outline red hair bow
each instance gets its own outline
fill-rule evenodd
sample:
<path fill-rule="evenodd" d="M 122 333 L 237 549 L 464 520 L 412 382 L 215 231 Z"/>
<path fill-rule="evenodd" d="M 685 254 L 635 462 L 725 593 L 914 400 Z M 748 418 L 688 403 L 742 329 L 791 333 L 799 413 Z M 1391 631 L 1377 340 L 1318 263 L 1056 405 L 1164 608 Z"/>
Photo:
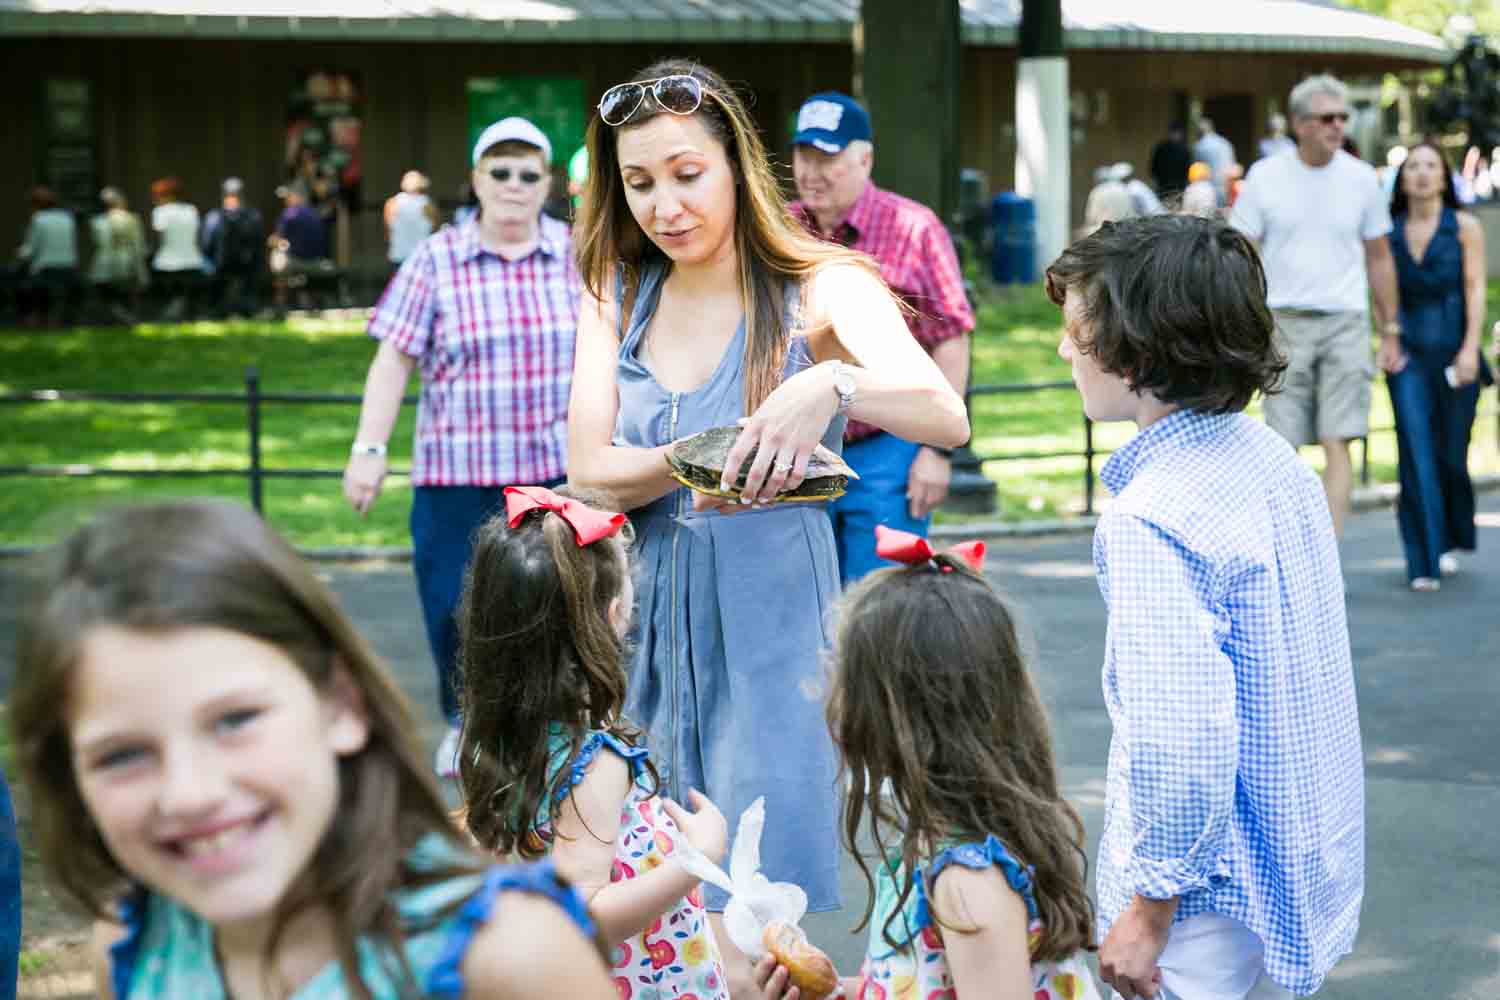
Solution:
<path fill-rule="evenodd" d="M 911 533 L 877 525 L 875 529 L 876 539 L 876 554 L 881 558 L 910 565 L 919 565 L 931 561 L 937 553 L 927 539 Z M 982 539 L 960 543 L 944 550 L 946 554 L 957 556 L 977 573 L 982 572 L 986 547 Z M 943 572 L 950 572 L 952 567 L 943 567 Z"/>
<path fill-rule="evenodd" d="M 623 513 L 597 511 L 574 499 L 563 497 L 546 488 L 537 486 L 508 486 L 504 490 L 507 512 L 507 523 L 510 528 L 517 527 L 526 513 L 534 508 L 557 512 L 573 529 L 579 546 L 584 546 L 617 533 L 627 519 Z"/>

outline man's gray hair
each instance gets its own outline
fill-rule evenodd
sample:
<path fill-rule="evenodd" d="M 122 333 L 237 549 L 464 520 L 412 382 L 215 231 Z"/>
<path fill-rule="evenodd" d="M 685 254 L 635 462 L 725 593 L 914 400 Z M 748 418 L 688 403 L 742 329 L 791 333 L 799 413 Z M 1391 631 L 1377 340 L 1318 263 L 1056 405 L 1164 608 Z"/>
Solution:
<path fill-rule="evenodd" d="M 1309 112 L 1312 98 L 1318 94 L 1336 98 L 1347 105 L 1348 101 L 1348 89 L 1342 81 L 1329 74 L 1320 74 L 1306 78 L 1294 87 L 1290 93 L 1288 102 L 1290 113 L 1294 118 L 1306 116 Z"/>

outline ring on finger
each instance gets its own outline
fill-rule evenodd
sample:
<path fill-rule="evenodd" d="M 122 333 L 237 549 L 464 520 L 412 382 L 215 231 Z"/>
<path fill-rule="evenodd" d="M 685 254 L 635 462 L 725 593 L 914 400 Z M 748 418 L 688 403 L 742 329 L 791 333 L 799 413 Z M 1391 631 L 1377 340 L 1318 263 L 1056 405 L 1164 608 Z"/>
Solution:
<path fill-rule="evenodd" d="M 786 473 L 791 471 L 795 463 L 790 460 L 778 460 L 774 465 L 774 471 L 781 473 Z"/>

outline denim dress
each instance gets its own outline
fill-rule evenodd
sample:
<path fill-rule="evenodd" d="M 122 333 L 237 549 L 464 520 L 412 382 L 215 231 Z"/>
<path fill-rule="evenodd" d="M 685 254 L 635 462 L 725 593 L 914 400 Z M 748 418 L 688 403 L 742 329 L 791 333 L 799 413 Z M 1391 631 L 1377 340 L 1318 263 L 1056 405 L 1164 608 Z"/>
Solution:
<path fill-rule="evenodd" d="M 738 816 L 760 795 L 766 798 L 766 823 L 761 845 L 762 872 L 773 881 L 791 881 L 805 888 L 813 911 L 839 907 L 836 760 L 823 712 L 830 611 L 840 592 L 836 550 L 829 518 L 822 503 L 795 502 L 731 514 L 694 514 L 691 491 L 684 486 L 630 513 L 636 533 L 638 606 L 626 711 L 646 730 L 668 794 L 682 803 L 689 787 L 700 789 L 720 807 L 734 831 Z M 668 269 L 665 261 L 649 260 L 644 264 L 633 310 L 622 331 L 617 370 L 619 413 L 613 439 L 617 446 L 652 448 L 742 418 L 746 331 L 743 319 L 709 380 L 690 392 L 671 392 L 661 386 L 639 356 L 641 339 L 657 306 Z M 812 364 L 805 338 L 793 337 L 782 378 Z M 836 453 L 841 449 L 844 418 L 836 417 L 821 442 Z M 788 286 L 785 301 L 788 328 L 793 330 L 801 288 Z M 708 886 L 707 908 L 722 910 L 724 893 Z"/>
<path fill-rule="evenodd" d="M 1411 254 L 1405 238 L 1406 216 L 1399 216 L 1389 237 L 1398 276 L 1402 344 L 1409 362 L 1402 372 L 1386 376 L 1397 430 L 1400 492 L 1397 514 L 1410 578 L 1440 578 L 1439 556 L 1452 549 L 1473 550 L 1476 544 L 1474 490 L 1466 462 L 1480 386 L 1493 380 L 1481 353 L 1479 381 L 1456 390 L 1448 385 L 1443 370 L 1452 364 L 1464 339 L 1466 319 L 1462 249 L 1456 212 L 1445 206 L 1435 233 L 1419 262 Z"/>

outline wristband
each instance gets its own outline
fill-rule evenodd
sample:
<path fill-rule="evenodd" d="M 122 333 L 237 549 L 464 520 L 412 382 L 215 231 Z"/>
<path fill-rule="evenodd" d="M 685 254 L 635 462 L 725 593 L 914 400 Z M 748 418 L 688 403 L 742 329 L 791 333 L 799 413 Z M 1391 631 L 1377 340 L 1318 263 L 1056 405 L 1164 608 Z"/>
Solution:
<path fill-rule="evenodd" d="M 1402 337 L 1402 329 L 1400 323 L 1396 321 L 1391 321 L 1386 323 L 1382 327 L 1382 333 L 1387 336 Z"/>
<path fill-rule="evenodd" d="M 355 441 L 351 447 L 351 455 L 356 456 L 364 455 L 385 457 L 387 453 L 387 446 L 384 444 L 369 442 Z"/>

